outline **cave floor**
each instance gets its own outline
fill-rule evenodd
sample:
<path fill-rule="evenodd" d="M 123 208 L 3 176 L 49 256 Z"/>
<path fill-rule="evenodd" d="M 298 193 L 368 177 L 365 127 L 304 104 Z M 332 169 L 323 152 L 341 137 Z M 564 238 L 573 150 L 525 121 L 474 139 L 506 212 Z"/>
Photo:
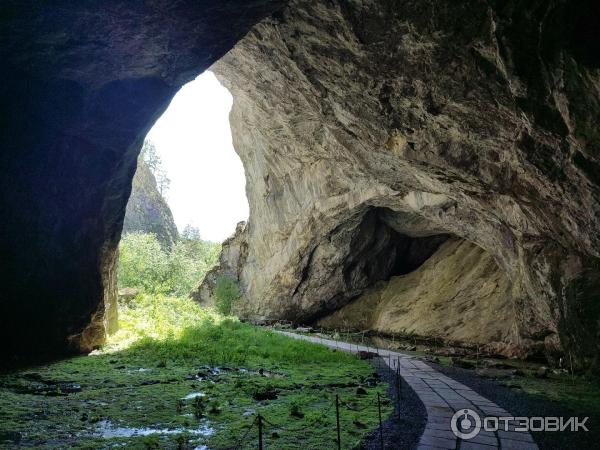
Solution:
<path fill-rule="evenodd" d="M 354 344 L 359 344 L 387 350 L 394 350 L 421 359 L 431 365 L 449 370 L 458 370 L 478 378 L 491 381 L 514 392 L 523 394 L 541 401 L 549 401 L 558 405 L 565 410 L 576 411 L 583 411 L 590 415 L 600 416 L 600 379 L 581 374 L 572 374 L 565 368 L 561 369 L 553 366 L 546 361 L 536 360 L 509 359 L 505 357 L 479 353 L 475 346 L 453 346 L 433 338 L 397 335 L 393 337 L 385 337 L 375 333 L 320 329 L 308 333 L 300 331 L 300 334 L 320 336 L 327 339 L 340 340 Z M 544 376 L 538 376 L 541 370 Z"/>
<path fill-rule="evenodd" d="M 417 450 L 427 450 L 433 448 L 441 448 L 451 450 L 459 448 L 477 450 L 484 450 L 517 448 L 521 450 L 539 450 L 529 432 L 514 432 L 514 426 L 504 432 L 481 431 L 467 440 L 459 439 L 451 428 L 451 421 L 456 412 L 465 409 L 478 413 L 481 418 L 490 415 L 501 417 L 509 417 L 510 413 L 493 402 L 477 393 L 467 386 L 441 373 L 422 361 L 406 354 L 378 348 L 286 332 L 282 332 L 287 336 L 322 344 L 331 348 L 337 348 L 349 352 L 376 353 L 387 365 L 390 370 L 400 374 L 402 379 L 418 396 L 427 411 L 427 420 L 424 431 L 419 441 Z"/>
<path fill-rule="evenodd" d="M 590 416 L 590 433 L 532 433 L 540 449 L 593 448 L 598 439 L 597 390 L 572 382 L 571 391 L 588 392 L 589 402 L 565 404 L 515 389 L 515 383 L 481 378 L 474 371 L 432 363 L 425 354 L 396 352 L 316 337 L 302 337 L 315 342 L 301 341 L 266 328 L 252 326 L 202 310 L 181 299 L 148 299 L 146 305 L 121 309 L 121 330 L 108 346 L 91 354 L 0 375 L 0 448 L 148 448 L 199 449 L 256 448 L 258 440 L 257 414 L 263 417 L 263 438 L 266 448 L 291 449 L 336 448 L 335 395 L 339 395 L 342 448 L 380 448 L 377 394 L 381 395 L 385 449 L 415 448 L 421 438 L 421 448 L 456 448 L 447 425 L 450 414 L 458 407 L 487 407 L 516 416 Z M 460 442 L 461 450 L 493 443 L 484 450 L 506 446 L 512 440 L 491 442 L 482 435 L 479 442 Z M 565 380 L 547 379 L 521 379 L 518 384 L 532 383 L 539 390 Z M 343 350 L 378 352 L 382 358 L 371 359 L 373 366 Z M 398 407 L 394 358 L 401 361 L 401 402 Z M 520 450 L 535 448 L 528 438 L 514 439 Z M 569 390 L 569 386 L 561 384 L 555 389 Z"/>
<path fill-rule="evenodd" d="M 340 416 L 341 436 L 345 448 L 357 448 L 369 432 L 378 426 L 377 394 L 381 394 L 383 418 L 387 417 L 393 408 L 386 394 L 387 384 L 375 375 L 370 364 L 351 355 L 308 343 L 290 339 L 267 330 L 203 313 L 198 325 L 185 328 L 178 334 L 167 328 L 162 337 L 143 337 L 124 347 L 107 348 L 89 355 L 0 375 L 0 448 L 128 448 L 195 449 L 256 448 L 258 437 L 257 414 L 263 417 L 263 438 L 266 448 L 291 449 L 335 448 L 336 435 L 335 396 L 339 395 L 342 412 Z M 161 317 L 169 314 L 169 305 L 159 307 L 155 313 Z"/>

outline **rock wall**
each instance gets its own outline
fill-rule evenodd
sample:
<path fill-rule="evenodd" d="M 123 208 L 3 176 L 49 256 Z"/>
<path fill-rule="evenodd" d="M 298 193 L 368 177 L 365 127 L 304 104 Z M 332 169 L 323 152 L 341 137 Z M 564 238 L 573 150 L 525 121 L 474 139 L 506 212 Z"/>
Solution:
<path fill-rule="evenodd" d="M 0 34 L 3 81 L 0 87 L 0 209 L 2 216 L 0 223 L 0 337 L 2 354 L 45 357 L 68 351 L 88 351 L 103 340 L 106 313 L 114 297 L 114 259 L 138 154 L 145 135 L 179 89 L 227 52 L 257 21 L 278 9 L 283 2 L 276 0 L 242 0 L 63 1 L 8 1 L 2 3 Z"/>
<path fill-rule="evenodd" d="M 545 345 L 549 352 L 567 351 L 582 364 L 593 363 L 599 353 L 600 141 L 596 120 L 600 115 L 600 40 L 597 35 L 598 4 L 591 1 L 578 2 L 381 0 L 312 2 L 294 1 L 281 15 L 258 25 L 212 68 L 234 96 L 231 123 L 235 147 L 245 166 L 251 215 L 243 235 L 248 251 L 239 273 L 245 301 L 240 309 L 244 316 L 312 320 L 343 306 L 378 279 L 367 272 L 370 264 L 392 258 L 388 230 L 365 237 L 363 224 L 373 209 L 386 212 L 385 228 L 411 238 L 447 234 L 467 239 L 491 254 L 510 282 L 516 332 L 519 338 Z M 382 267 L 381 279 L 391 275 Z"/>
<path fill-rule="evenodd" d="M 330 315 L 318 321 L 318 326 L 337 329 L 372 330 L 389 334 L 409 334 L 474 344 L 494 344 L 498 347 L 505 343 L 512 351 L 518 345 L 525 351 L 527 346 L 516 332 L 516 320 L 512 298 L 512 286 L 504 271 L 500 269 L 492 256 L 481 248 L 464 240 L 454 238 L 447 241 L 419 268 L 405 275 L 392 277 L 389 281 L 383 281 L 376 284 L 359 297 Z"/>
<path fill-rule="evenodd" d="M 215 306 L 215 301 L 212 290 L 216 287 L 219 276 L 226 276 L 239 281 L 241 275 L 241 271 L 246 261 L 248 250 L 245 238 L 246 222 L 242 221 L 237 224 L 234 234 L 221 244 L 221 252 L 219 256 L 219 263 L 214 267 L 208 271 L 198 289 L 191 293 L 191 298 L 204 306 Z"/>
<path fill-rule="evenodd" d="M 158 240 L 164 248 L 170 249 L 178 238 L 178 231 L 168 204 L 158 189 L 156 180 L 152 172 L 141 157 L 139 157 L 135 174 L 132 183 L 132 190 L 127 204 L 123 226 L 123 233 L 140 232 L 155 234 Z"/>

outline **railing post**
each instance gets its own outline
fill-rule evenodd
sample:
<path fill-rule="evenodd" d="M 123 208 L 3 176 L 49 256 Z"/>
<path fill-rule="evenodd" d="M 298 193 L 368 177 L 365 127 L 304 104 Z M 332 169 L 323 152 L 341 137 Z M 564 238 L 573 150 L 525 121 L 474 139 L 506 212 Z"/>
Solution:
<path fill-rule="evenodd" d="M 397 358 L 396 363 L 396 389 L 397 393 L 396 393 L 398 412 L 400 416 L 400 405 L 401 391 L 400 370 L 399 358 Z"/>
<path fill-rule="evenodd" d="M 337 438 L 337 446 L 338 450 L 341 450 L 341 439 L 340 424 L 339 403 L 339 396 L 340 395 L 336 394 L 336 418 Z"/>
<path fill-rule="evenodd" d="M 377 396 L 378 408 L 379 426 L 380 442 L 381 450 L 384 450 L 383 429 L 382 425 L 381 404 L 380 395 L 378 391 Z"/>
<path fill-rule="evenodd" d="M 259 433 L 258 448 L 259 450 L 263 450 L 263 428 L 262 417 L 259 413 L 258 416 L 258 435 Z"/>

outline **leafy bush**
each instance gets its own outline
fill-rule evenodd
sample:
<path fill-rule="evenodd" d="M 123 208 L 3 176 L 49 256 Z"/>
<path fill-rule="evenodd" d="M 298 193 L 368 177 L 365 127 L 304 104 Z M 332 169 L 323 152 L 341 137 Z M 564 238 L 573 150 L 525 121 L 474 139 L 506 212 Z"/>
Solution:
<path fill-rule="evenodd" d="M 221 275 L 217 278 L 214 293 L 216 309 L 223 315 L 230 315 L 233 303 L 240 298 L 240 290 L 238 282 L 234 279 L 230 277 Z"/>
<path fill-rule="evenodd" d="M 118 275 L 118 282 L 120 287 L 132 287 L 137 288 L 146 293 L 164 293 L 168 290 L 165 285 L 166 279 L 168 260 L 167 254 L 162 249 L 160 244 L 154 235 L 143 233 L 131 233 L 123 236 L 120 243 L 119 250 Z"/>
<path fill-rule="evenodd" d="M 201 240 L 198 236 L 184 237 L 176 242 L 171 251 L 164 250 L 154 235 L 145 233 L 130 233 L 123 236 L 119 248 L 118 281 L 120 287 L 131 287 L 140 289 L 143 293 L 170 295 L 181 297 L 186 297 L 201 281 L 208 270 L 216 264 L 221 245 Z"/>

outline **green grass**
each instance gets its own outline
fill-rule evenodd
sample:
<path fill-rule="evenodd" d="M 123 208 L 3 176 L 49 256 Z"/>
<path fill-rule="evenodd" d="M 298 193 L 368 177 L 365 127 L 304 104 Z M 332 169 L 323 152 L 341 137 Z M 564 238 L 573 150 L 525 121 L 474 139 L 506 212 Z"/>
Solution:
<path fill-rule="evenodd" d="M 202 443 L 212 449 L 232 448 L 241 443 L 240 448 L 256 448 L 257 438 L 256 416 L 259 412 L 265 419 L 265 441 L 267 448 L 288 449 L 334 448 L 335 439 L 335 395 L 339 394 L 342 403 L 341 422 L 343 448 L 357 447 L 365 434 L 377 426 L 376 394 L 385 394 L 387 385 L 372 382 L 372 366 L 349 355 L 306 342 L 290 339 L 265 329 L 253 327 L 202 309 L 188 300 L 143 296 L 131 307 L 121 307 L 120 330 L 102 351 L 0 377 L 0 441 L 16 432 L 21 433 L 23 443 L 51 448 L 108 448 L 117 444 L 125 444 L 127 448 L 194 448 Z M 107 439 L 94 434 L 105 420 L 110 420 L 114 427 L 143 427 L 176 430 L 177 434 L 156 434 L 151 436 Z M 66 394 L 54 387 L 58 381 L 80 384 L 82 391 Z M 209 426 L 215 433 L 206 437 L 190 434 L 202 426 Z M 52 384 L 53 396 L 32 390 Z M 182 400 L 187 394 L 201 392 L 204 396 L 196 399 Z M 357 386 L 365 387 L 367 395 L 356 395 Z M 391 406 L 386 399 L 384 415 L 391 413 Z M 222 368 L 221 374 L 211 374 L 214 367 Z M 206 375 L 200 379 L 193 378 L 199 373 Z"/>

